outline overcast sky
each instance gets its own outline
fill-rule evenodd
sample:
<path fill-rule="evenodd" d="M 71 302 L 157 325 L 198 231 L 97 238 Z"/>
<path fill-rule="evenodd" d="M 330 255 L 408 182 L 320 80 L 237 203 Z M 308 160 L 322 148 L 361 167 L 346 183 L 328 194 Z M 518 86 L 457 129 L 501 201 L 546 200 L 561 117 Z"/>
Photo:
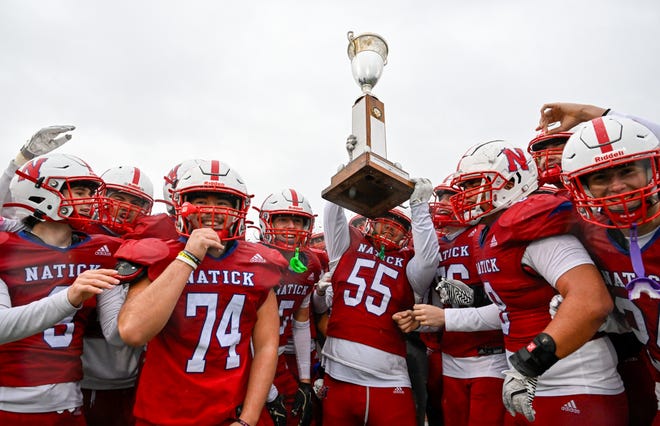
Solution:
<path fill-rule="evenodd" d="M 323 212 L 321 193 L 340 164 L 348 160 L 343 144 L 351 128 L 351 106 L 361 92 L 351 76 L 346 31 L 379 33 L 388 41 L 390 57 L 374 93 L 385 104 L 388 159 L 399 162 L 412 177 L 428 177 L 437 185 L 454 167 L 468 145 L 492 139 L 506 139 L 524 148 L 533 136 L 541 104 L 552 101 L 572 101 L 597 104 L 660 121 L 660 3 L 656 0 L 623 1 L 605 0 L 540 2 L 531 0 L 401 1 L 157 1 L 71 1 L 2 0 L 0 8 L 0 158 L 12 159 L 24 141 L 39 128 L 55 124 L 75 124 L 72 140 L 60 150 L 84 158 L 98 174 L 116 165 L 136 165 L 150 176 L 160 199 L 163 175 L 176 163 L 191 158 L 217 159 L 229 164 L 242 175 L 258 207 L 269 193 L 291 186 L 308 197 L 317 213 Z"/>

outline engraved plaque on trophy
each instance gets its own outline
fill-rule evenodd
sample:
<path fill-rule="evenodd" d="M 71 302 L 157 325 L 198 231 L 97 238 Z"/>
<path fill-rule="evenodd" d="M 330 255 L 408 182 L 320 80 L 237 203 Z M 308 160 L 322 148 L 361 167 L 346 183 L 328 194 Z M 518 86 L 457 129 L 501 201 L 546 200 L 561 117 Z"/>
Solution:
<path fill-rule="evenodd" d="M 373 218 L 380 216 L 408 199 L 414 188 L 414 183 L 409 179 L 409 175 L 396 164 L 387 159 L 385 131 L 385 113 L 383 103 L 370 93 L 377 82 L 387 61 L 388 47 L 383 38 L 375 34 L 363 34 L 355 37 L 353 32 L 348 32 L 349 41 L 348 52 L 354 77 L 364 94 L 357 99 L 352 109 L 352 136 L 348 140 L 346 146 L 349 156 L 349 162 L 331 178 L 331 185 L 322 191 L 323 198 L 366 217 Z"/>

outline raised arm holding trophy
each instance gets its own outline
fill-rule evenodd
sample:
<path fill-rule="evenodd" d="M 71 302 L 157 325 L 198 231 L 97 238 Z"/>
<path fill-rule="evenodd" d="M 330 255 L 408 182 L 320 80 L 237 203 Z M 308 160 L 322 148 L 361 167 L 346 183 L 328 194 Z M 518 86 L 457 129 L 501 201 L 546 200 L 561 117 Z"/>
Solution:
<path fill-rule="evenodd" d="M 352 132 L 347 141 L 346 146 L 349 156 L 349 162 L 331 178 L 331 185 L 321 192 L 323 198 L 366 217 L 373 218 L 379 216 L 405 201 L 410 197 L 415 184 L 409 179 L 409 175 L 396 164 L 386 159 L 385 116 L 383 103 L 370 93 L 378 81 L 387 62 L 388 47 L 383 38 L 375 34 L 367 33 L 355 36 L 351 30 L 348 34 L 349 43 L 348 49 L 353 75 L 363 93 L 356 101 L 352 109 Z"/>

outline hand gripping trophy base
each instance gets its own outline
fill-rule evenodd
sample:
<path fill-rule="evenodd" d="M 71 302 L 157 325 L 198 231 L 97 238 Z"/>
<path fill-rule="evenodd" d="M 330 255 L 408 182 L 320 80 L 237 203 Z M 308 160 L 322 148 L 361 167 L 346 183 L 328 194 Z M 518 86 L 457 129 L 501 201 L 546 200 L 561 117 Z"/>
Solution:
<path fill-rule="evenodd" d="M 386 159 L 372 152 L 366 151 L 351 161 L 331 178 L 331 185 L 322 191 L 323 198 L 368 218 L 375 218 L 381 216 L 391 209 L 408 200 L 414 188 L 414 183 L 409 180 L 408 174 Z"/>

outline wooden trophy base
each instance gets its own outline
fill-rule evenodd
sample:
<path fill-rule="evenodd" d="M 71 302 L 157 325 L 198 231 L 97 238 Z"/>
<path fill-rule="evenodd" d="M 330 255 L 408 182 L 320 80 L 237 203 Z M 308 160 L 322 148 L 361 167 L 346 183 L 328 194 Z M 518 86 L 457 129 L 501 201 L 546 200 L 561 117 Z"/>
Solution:
<path fill-rule="evenodd" d="M 415 185 L 409 178 L 408 173 L 398 168 L 394 164 L 380 156 L 371 152 L 365 152 L 350 162 L 342 169 L 332 177 L 330 186 L 322 191 L 323 198 L 363 216 L 370 218 L 375 218 L 381 216 L 393 208 L 409 199 Z"/>

